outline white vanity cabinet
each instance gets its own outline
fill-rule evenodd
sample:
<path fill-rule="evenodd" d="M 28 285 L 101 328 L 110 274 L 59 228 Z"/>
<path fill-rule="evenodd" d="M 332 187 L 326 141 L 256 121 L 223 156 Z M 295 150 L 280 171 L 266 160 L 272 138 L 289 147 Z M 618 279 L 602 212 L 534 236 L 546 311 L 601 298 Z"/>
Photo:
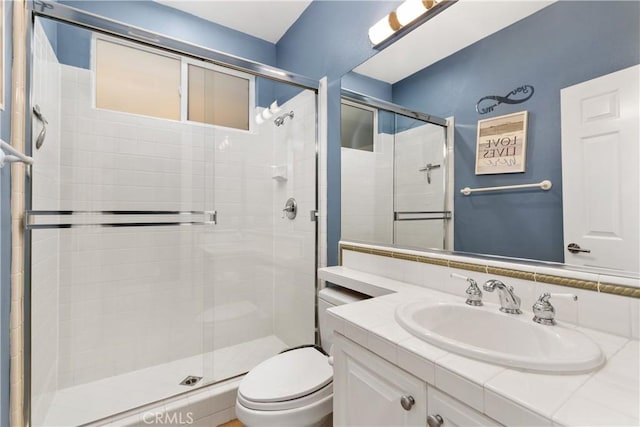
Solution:
<path fill-rule="evenodd" d="M 427 417 L 427 387 L 425 383 L 340 335 L 336 334 L 333 348 L 334 366 L 334 426 L 368 426 L 408 426 L 425 427 Z"/>
<path fill-rule="evenodd" d="M 335 427 L 352 426 L 414 426 L 445 427 L 468 426 L 499 426 L 500 424 L 426 383 L 341 335 L 336 334 L 333 350 L 334 366 L 334 410 L 333 419 Z"/>

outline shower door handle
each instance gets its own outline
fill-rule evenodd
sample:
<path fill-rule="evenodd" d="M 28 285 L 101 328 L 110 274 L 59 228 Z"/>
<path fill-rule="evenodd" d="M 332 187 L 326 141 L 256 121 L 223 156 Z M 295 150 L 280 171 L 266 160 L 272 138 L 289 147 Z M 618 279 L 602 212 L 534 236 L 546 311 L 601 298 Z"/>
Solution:
<path fill-rule="evenodd" d="M 205 220 L 205 224 L 216 225 L 217 223 L 217 211 L 206 211 L 204 212 Z"/>
<path fill-rule="evenodd" d="M 146 227 L 200 225 L 217 225 L 217 211 L 127 211 L 123 210 L 117 211 L 62 211 L 27 210 L 25 221 L 25 229 L 29 230 L 52 229 L 67 229 L 81 227 L 106 227 L 110 228 L 133 227 Z"/>
<path fill-rule="evenodd" d="M 431 182 L 431 171 L 434 169 L 440 168 L 442 166 L 439 164 L 433 164 L 429 163 L 424 167 L 419 169 L 420 172 L 422 172 L 426 171 L 427 173 L 427 181 L 429 185 Z"/>

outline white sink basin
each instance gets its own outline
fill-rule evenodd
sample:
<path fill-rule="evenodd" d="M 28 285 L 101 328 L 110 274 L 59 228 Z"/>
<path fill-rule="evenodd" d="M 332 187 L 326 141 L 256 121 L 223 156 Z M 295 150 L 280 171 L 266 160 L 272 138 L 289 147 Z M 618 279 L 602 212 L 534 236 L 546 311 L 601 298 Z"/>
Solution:
<path fill-rule="evenodd" d="M 454 353 L 496 364 L 533 371 L 582 373 L 596 369 L 604 363 L 605 358 L 599 346 L 591 339 L 581 332 L 558 325 L 552 326 L 541 325 L 533 322 L 530 314 L 513 315 L 500 312 L 497 305 L 491 304 L 479 307 L 475 307 L 460 303 L 440 303 L 418 301 L 398 306 L 395 316 L 400 325 L 413 335 L 429 343 Z"/>

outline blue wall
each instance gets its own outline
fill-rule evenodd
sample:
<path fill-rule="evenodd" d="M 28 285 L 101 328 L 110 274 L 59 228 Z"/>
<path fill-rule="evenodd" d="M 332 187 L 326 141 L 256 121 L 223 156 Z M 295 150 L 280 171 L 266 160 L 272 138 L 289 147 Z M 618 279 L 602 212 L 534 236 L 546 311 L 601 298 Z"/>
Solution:
<path fill-rule="evenodd" d="M 3 167 L 0 171 L 0 426 L 9 427 L 9 395 L 10 351 L 9 327 L 10 317 L 10 302 L 11 234 L 10 191 L 10 167 Z M 4 110 L 0 111 L 0 137 L 6 142 L 10 142 L 11 88 L 12 40 L 12 20 L 13 2 L 4 2 L 4 15 L 3 36 L 5 40 L 5 49 L 3 61 L 4 73 Z"/>
<path fill-rule="evenodd" d="M 402 1 L 313 1 L 296 22 L 286 33 L 277 44 L 277 66 L 318 80 L 327 75 L 328 83 L 328 163 L 327 169 L 328 203 L 328 227 L 327 234 L 328 246 L 327 265 L 337 265 L 337 250 L 340 234 L 340 83 L 342 76 L 377 52 L 371 48 L 367 35 L 369 27 L 398 6 Z"/>
<path fill-rule="evenodd" d="M 88 11 L 95 14 L 161 34 L 205 47 L 256 61 L 264 64 L 275 65 L 276 61 L 276 50 L 275 45 L 266 41 L 232 29 L 208 21 L 150 0 L 132 0 L 115 1 L 95 0 L 69 1 L 60 1 L 60 3 Z M 73 33 L 67 34 L 63 31 L 58 33 L 60 48 L 58 53 L 60 62 L 75 66 L 73 53 L 69 57 L 62 46 L 62 41 L 73 41 Z M 82 44 L 77 48 L 82 50 L 82 45 L 87 46 L 87 40 L 82 38 L 76 42 Z"/>
<path fill-rule="evenodd" d="M 360 74 L 353 72 L 349 72 L 343 76 L 341 82 L 341 88 L 346 89 L 386 101 L 391 102 L 392 100 L 392 85 L 388 83 Z"/>
<path fill-rule="evenodd" d="M 538 182 L 549 178 L 554 184 L 549 192 L 535 191 L 503 192 L 470 197 L 455 193 L 455 250 L 563 262 L 563 241 L 560 108 L 560 90 L 565 87 L 640 63 L 640 2 L 590 2 L 561 1 L 395 84 L 393 88 L 393 102 L 443 117 L 455 116 L 455 189 Z M 526 173 L 476 176 L 474 170 L 477 120 L 524 110 L 529 110 Z M 479 115 L 475 110 L 475 103 L 485 95 L 504 95 L 524 83 L 535 87 L 535 95 L 523 105 L 499 105 L 491 114 Z"/>

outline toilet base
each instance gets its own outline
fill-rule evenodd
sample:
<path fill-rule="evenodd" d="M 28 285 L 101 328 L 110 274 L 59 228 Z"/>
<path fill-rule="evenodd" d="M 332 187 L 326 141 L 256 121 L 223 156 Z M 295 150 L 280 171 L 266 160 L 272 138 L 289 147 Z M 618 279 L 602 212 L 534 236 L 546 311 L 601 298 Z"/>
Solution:
<path fill-rule="evenodd" d="M 332 395 L 320 400 L 311 405 L 288 410 L 272 411 L 264 411 L 247 408 L 238 401 L 236 401 L 236 417 L 247 427 L 332 427 Z"/>

